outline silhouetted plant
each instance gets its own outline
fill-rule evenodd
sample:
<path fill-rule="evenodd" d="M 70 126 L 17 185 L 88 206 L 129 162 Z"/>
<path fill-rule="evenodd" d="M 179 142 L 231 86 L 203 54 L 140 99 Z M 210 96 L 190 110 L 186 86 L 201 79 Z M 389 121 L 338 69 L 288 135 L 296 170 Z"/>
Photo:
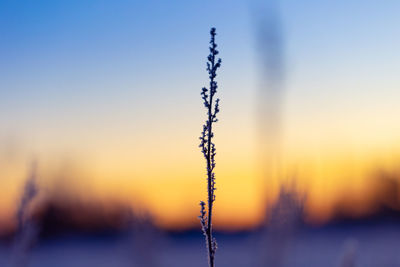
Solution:
<path fill-rule="evenodd" d="M 268 219 L 264 221 L 260 232 L 258 236 L 261 242 L 259 249 L 259 261 L 256 266 L 266 267 L 264 266 L 282 267 L 287 265 L 286 261 L 288 258 L 290 246 L 295 237 L 297 231 L 303 222 L 303 214 L 304 210 L 305 196 L 296 190 L 294 184 L 281 184 L 280 191 L 277 200 L 272 206 L 268 208 Z"/>
<path fill-rule="evenodd" d="M 211 27 L 210 35 L 211 33 L 210 48 L 209 46 L 210 53 L 208 57 L 207 68 L 210 80 L 209 89 L 203 87 L 201 93 L 204 105 L 207 110 L 207 114 L 208 118 L 203 126 L 203 130 L 200 137 L 201 142 L 199 146 L 206 160 L 207 166 L 207 187 L 208 195 L 207 206 L 208 210 L 206 212 L 206 204 L 202 200 L 200 203 L 201 209 L 200 220 L 203 233 L 206 239 L 206 244 L 208 255 L 209 267 L 215 267 L 214 261 L 217 244 L 212 232 L 212 214 L 213 204 L 215 200 L 215 176 L 214 169 L 216 164 L 215 160 L 216 150 L 215 145 L 212 141 L 214 134 L 212 130 L 213 123 L 217 122 L 218 120 L 216 116 L 219 111 L 219 99 L 214 99 L 218 87 L 215 79 L 217 75 L 216 72 L 221 65 L 221 59 L 215 57 L 218 55 L 217 44 L 215 43 L 216 29 Z"/>
<path fill-rule="evenodd" d="M 36 164 L 34 163 L 32 167 L 32 171 L 25 184 L 24 189 L 17 211 L 17 232 L 15 237 L 14 244 L 11 256 L 11 267 L 22 267 L 27 266 L 29 251 L 36 241 L 39 233 L 39 228 L 36 221 L 32 217 L 29 213 L 32 203 L 37 196 L 38 192 L 36 181 Z"/>

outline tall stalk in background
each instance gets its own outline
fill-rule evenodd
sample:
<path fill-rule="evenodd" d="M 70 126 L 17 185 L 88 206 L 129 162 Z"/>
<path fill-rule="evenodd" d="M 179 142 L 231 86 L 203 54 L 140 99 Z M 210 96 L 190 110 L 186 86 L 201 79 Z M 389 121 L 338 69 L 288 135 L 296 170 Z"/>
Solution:
<path fill-rule="evenodd" d="M 217 44 L 215 43 L 216 29 L 211 27 L 210 35 L 211 33 L 210 48 L 209 46 L 210 53 L 208 57 L 207 69 L 210 78 L 209 89 L 203 87 L 201 93 L 204 105 L 207 110 L 207 114 L 208 118 L 203 126 L 203 130 L 200 137 L 201 142 L 199 146 L 206 160 L 207 168 L 207 188 L 208 192 L 207 209 L 206 213 L 206 204 L 202 200 L 200 203 L 201 209 L 201 213 L 199 217 L 201 223 L 203 234 L 205 235 L 209 266 L 214 267 L 214 260 L 217 244 L 212 232 L 212 214 L 213 204 L 215 200 L 215 176 L 214 169 L 216 164 L 215 159 L 216 152 L 215 145 L 212 141 L 214 134 L 212 130 L 213 123 L 217 122 L 218 120 L 216 116 L 219 111 L 219 99 L 214 99 L 218 87 L 215 79 L 217 75 L 216 72 L 221 65 L 221 59 L 215 57 L 218 55 Z"/>
<path fill-rule="evenodd" d="M 37 222 L 30 213 L 30 210 L 35 199 L 38 193 L 36 167 L 36 163 L 34 163 L 32 167 L 31 173 L 26 182 L 20 202 L 18 206 L 17 213 L 17 230 L 13 246 L 11 253 L 11 258 L 10 267 L 23 267 L 28 265 L 28 260 L 30 252 L 34 244 L 37 240 L 39 233 L 39 227 Z"/>

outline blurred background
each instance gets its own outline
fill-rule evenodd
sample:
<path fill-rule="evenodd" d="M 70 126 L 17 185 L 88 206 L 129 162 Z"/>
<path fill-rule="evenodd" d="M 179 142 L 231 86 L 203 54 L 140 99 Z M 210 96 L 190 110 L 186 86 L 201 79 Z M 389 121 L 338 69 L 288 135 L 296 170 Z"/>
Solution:
<path fill-rule="evenodd" d="M 400 245 L 400 76 L 400 16 L 400 4 L 397 0 L 377 1 L 258 0 L 216 1 L 91 1 L 4 1 L 0 6 L 0 266 L 207 266 L 206 250 L 198 219 L 199 201 L 207 198 L 205 163 L 198 147 L 200 134 L 206 115 L 200 96 L 200 88 L 209 84 L 206 66 L 210 27 L 216 27 L 222 66 L 217 77 L 221 110 L 215 129 L 217 190 L 213 221 L 219 246 L 216 257 L 216 266 L 400 266 L 400 257 L 397 249 Z"/>

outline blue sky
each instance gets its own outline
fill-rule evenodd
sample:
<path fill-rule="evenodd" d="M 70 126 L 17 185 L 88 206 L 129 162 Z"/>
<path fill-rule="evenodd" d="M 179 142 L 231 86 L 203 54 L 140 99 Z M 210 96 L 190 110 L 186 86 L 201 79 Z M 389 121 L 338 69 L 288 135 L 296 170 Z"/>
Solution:
<path fill-rule="evenodd" d="M 163 81 L 163 86 L 155 83 L 153 90 L 166 86 L 171 90 L 182 91 L 171 84 L 184 80 L 192 80 L 195 87 L 206 76 L 199 71 L 203 64 L 209 26 L 216 26 L 220 35 L 219 39 L 224 57 L 225 69 L 238 78 L 254 76 L 257 60 L 254 51 L 254 24 L 252 18 L 253 1 L 62 1 L 2 1 L 0 5 L 1 18 L 0 41 L 2 84 L 2 100 L 19 93 L 33 97 L 54 96 L 56 101 L 62 96 L 98 93 L 107 97 L 125 89 L 118 89 L 130 83 L 129 91 L 138 91 L 145 86 L 150 86 L 157 81 Z M 397 15 L 400 8 L 398 1 L 318 1 L 314 0 L 298 1 L 289 0 L 280 2 L 284 24 L 289 72 L 300 73 L 304 76 L 321 69 L 335 71 L 345 68 L 357 75 L 367 72 L 379 71 L 379 75 L 388 75 L 396 66 L 399 55 L 395 51 L 399 43 L 399 19 Z M 73 84 L 66 89 L 65 83 Z M 314 76 L 330 75 L 323 73 Z"/>

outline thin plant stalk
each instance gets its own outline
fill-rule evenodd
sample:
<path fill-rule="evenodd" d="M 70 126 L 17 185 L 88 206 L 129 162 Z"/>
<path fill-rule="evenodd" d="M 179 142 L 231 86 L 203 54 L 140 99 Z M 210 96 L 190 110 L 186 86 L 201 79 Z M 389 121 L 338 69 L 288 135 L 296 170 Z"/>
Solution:
<path fill-rule="evenodd" d="M 34 244 L 37 240 L 39 232 L 39 227 L 36 221 L 30 213 L 30 210 L 34 201 L 37 196 L 38 192 L 36 173 L 36 163 L 34 163 L 32 169 L 31 174 L 28 178 L 25 184 L 24 190 L 17 211 L 17 220 L 18 226 L 11 254 L 11 258 L 10 267 L 22 267 L 27 266 L 28 262 L 28 258 L 31 250 Z"/>
<path fill-rule="evenodd" d="M 216 72 L 221 65 L 221 59 L 215 57 L 218 55 L 217 44 L 215 43 L 216 29 L 212 28 L 210 32 L 211 37 L 209 49 L 210 53 L 208 57 L 207 68 L 210 80 L 209 89 L 203 87 L 201 93 L 201 94 L 205 108 L 206 106 L 208 119 L 203 126 L 203 130 L 200 137 L 201 142 L 199 146 L 206 160 L 207 170 L 207 190 L 208 194 L 207 205 L 207 213 L 206 210 L 206 204 L 202 200 L 200 203 L 201 209 L 199 218 L 201 223 L 203 234 L 205 235 L 208 257 L 209 267 L 214 267 L 215 265 L 214 261 L 217 244 L 212 232 L 212 220 L 213 204 L 215 200 L 215 176 L 214 169 L 216 164 L 215 161 L 216 150 L 215 145 L 212 141 L 214 134 L 212 130 L 213 124 L 218 121 L 216 116 L 219 112 L 219 99 L 214 99 L 218 87 L 215 79 L 217 75 Z"/>

